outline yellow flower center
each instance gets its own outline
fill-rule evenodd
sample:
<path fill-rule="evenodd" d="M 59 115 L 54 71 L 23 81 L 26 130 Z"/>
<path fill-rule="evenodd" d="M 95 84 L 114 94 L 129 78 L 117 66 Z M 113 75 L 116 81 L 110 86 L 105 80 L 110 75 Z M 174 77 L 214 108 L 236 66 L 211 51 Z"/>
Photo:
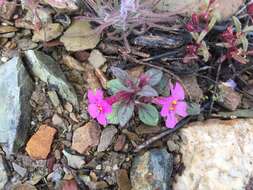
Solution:
<path fill-rule="evenodd" d="M 175 100 L 174 99 L 171 103 L 170 107 L 169 105 L 169 110 L 172 111 L 174 111 L 177 104 L 177 101 Z"/>

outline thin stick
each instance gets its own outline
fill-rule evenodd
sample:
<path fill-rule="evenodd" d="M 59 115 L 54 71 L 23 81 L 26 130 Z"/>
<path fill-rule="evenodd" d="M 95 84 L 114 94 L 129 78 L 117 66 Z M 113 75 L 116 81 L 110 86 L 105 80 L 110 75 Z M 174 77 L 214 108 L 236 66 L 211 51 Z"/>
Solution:
<path fill-rule="evenodd" d="M 133 62 L 141 65 L 148 66 L 154 68 L 155 68 L 164 72 L 178 81 L 179 81 L 188 95 L 190 99 L 192 99 L 190 94 L 186 87 L 184 85 L 183 81 L 176 75 L 169 70 L 159 66 L 144 62 L 141 61 L 134 58 L 129 55 L 125 54 L 127 55 L 124 55 L 127 59 Z"/>
<path fill-rule="evenodd" d="M 188 116 L 190 117 L 187 117 L 182 120 L 177 124 L 175 128 L 171 129 L 168 129 L 161 133 L 149 139 L 142 144 L 137 146 L 134 151 L 136 153 L 147 147 L 158 140 L 172 133 L 181 128 L 191 120 L 193 116 Z"/>
<path fill-rule="evenodd" d="M 144 62 L 138 60 L 128 55 L 125 55 L 127 58 L 128 59 L 131 61 L 141 65 L 148 66 L 154 68 L 155 68 L 162 71 L 166 73 L 172 77 L 177 80 L 181 83 L 183 84 L 182 80 L 176 75 L 167 69 L 164 68 L 159 66 Z"/>

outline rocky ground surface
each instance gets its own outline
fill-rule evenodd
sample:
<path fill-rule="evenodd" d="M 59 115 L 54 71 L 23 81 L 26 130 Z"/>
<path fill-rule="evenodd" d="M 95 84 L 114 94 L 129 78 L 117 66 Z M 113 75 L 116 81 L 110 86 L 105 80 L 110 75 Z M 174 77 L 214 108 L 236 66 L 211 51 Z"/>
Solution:
<path fill-rule="evenodd" d="M 247 73 L 248 77 L 242 78 L 250 84 L 247 92 L 252 96 L 244 96 L 231 89 L 225 89 L 227 101 L 220 102 L 225 109 L 235 112 L 219 112 L 210 116 L 217 118 L 205 120 L 201 114 L 196 118 L 197 122 L 191 123 L 171 135 L 160 138 L 140 151 L 136 151 L 142 143 L 146 142 L 154 137 L 167 131 L 163 124 L 156 127 L 149 127 L 134 119 L 123 128 L 116 125 L 111 125 L 103 127 L 90 117 L 87 111 L 87 89 L 106 88 L 106 83 L 111 76 L 108 72 L 109 65 L 119 65 L 126 62 L 122 48 L 118 43 L 114 44 L 102 35 L 89 35 L 94 32 L 93 27 L 87 20 L 74 19 L 79 13 L 72 0 L 66 4 L 58 5 L 45 0 L 36 10 L 35 17 L 32 7 L 32 3 L 27 5 L 17 1 L 8 1 L 0 6 L 0 47 L 1 51 L 0 72 L 0 142 L 2 149 L 0 153 L 0 189 L 13 190 L 49 190 L 53 189 L 64 190 L 94 190 L 98 189 L 119 190 L 187 190 L 210 190 L 214 189 L 221 190 L 252 190 L 253 165 L 253 119 L 221 120 L 232 116 L 253 117 L 252 109 L 245 112 L 236 112 L 237 108 L 252 108 L 253 104 L 253 75 Z M 184 75 L 180 77 L 193 102 L 201 102 L 207 95 L 203 86 L 204 82 L 194 75 Z M 221 21 L 227 20 L 243 6 L 243 0 L 226 1 L 220 0 L 216 4 L 221 14 Z M 191 0 L 177 1 L 163 0 L 156 6 L 158 10 L 172 10 L 183 5 L 198 3 L 196 9 L 201 9 L 203 1 Z M 139 76 L 146 70 L 143 65 L 133 65 L 124 67 L 132 77 Z M 142 48 L 135 48 L 131 55 L 149 59 L 148 53 L 138 51 Z M 193 9 L 189 9 L 185 15 L 191 15 Z M 176 63 L 171 67 L 177 67 Z"/>

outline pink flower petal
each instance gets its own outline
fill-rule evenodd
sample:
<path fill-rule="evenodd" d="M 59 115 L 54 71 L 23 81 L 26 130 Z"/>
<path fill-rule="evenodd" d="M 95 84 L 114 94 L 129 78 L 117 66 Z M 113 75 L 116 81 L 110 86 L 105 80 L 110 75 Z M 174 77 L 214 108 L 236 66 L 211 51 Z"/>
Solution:
<path fill-rule="evenodd" d="M 176 111 L 175 109 L 177 115 L 184 117 L 186 117 L 188 115 L 187 110 L 187 106 L 186 102 L 178 102 L 176 107 Z"/>
<path fill-rule="evenodd" d="M 162 108 L 160 114 L 162 115 L 160 116 L 167 117 L 169 114 L 169 104 L 164 104 Z"/>
<path fill-rule="evenodd" d="M 95 95 L 93 91 L 94 90 L 88 90 L 88 99 L 89 103 L 93 104 L 97 102 L 97 100 Z"/>
<path fill-rule="evenodd" d="M 107 113 L 108 114 L 112 112 L 112 106 L 111 105 L 106 102 L 108 101 L 103 101 L 102 100 L 101 105 L 103 109 L 103 113 Z"/>
<path fill-rule="evenodd" d="M 89 104 L 88 107 L 88 111 L 90 115 L 92 118 L 96 118 L 99 114 L 99 111 L 96 104 Z"/>
<path fill-rule="evenodd" d="M 167 117 L 166 122 L 166 127 L 169 128 L 174 128 L 175 127 L 177 123 L 177 119 L 174 112 L 170 112 Z"/>
<path fill-rule="evenodd" d="M 103 100 L 103 91 L 100 89 L 96 89 L 95 95 L 97 100 L 100 101 L 98 100 Z"/>
<path fill-rule="evenodd" d="M 102 113 L 98 115 L 97 119 L 100 124 L 105 126 L 107 124 L 107 120 L 106 119 L 105 114 Z"/>
<path fill-rule="evenodd" d="M 174 99 L 179 100 L 184 100 L 185 96 L 184 90 L 182 86 L 177 82 L 174 87 L 172 86 L 171 90 L 171 94 Z"/>
<path fill-rule="evenodd" d="M 163 105 L 168 105 L 172 102 L 170 101 L 174 101 L 173 100 L 171 96 L 169 97 L 160 97 L 153 99 L 153 101 L 152 102 L 156 104 Z"/>

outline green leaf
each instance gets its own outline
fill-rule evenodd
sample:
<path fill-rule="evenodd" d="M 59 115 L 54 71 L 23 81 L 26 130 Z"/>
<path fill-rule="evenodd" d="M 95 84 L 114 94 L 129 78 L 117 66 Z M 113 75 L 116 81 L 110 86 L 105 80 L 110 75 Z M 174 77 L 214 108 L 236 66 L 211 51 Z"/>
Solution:
<path fill-rule="evenodd" d="M 217 21 L 217 16 L 215 15 L 213 15 L 211 20 L 208 25 L 208 31 L 209 31 L 213 28 Z"/>
<path fill-rule="evenodd" d="M 119 81 L 121 80 L 115 79 L 108 81 L 107 84 L 107 88 L 111 90 L 113 94 L 114 94 L 122 90 L 126 90 L 127 88 Z"/>
<path fill-rule="evenodd" d="M 191 115 L 199 115 L 200 113 L 200 105 L 196 103 L 188 103 L 187 110 L 188 114 Z"/>
<path fill-rule="evenodd" d="M 246 26 L 243 30 L 244 33 L 251 32 L 253 31 L 253 26 Z"/>
<path fill-rule="evenodd" d="M 108 120 L 110 124 L 119 124 L 118 113 L 120 106 L 121 103 L 119 102 L 114 104 L 113 104 L 112 108 L 112 112 L 111 114 L 107 116 L 107 120 Z"/>
<path fill-rule="evenodd" d="M 191 32 L 191 35 L 195 42 L 196 41 L 197 41 L 199 37 L 199 34 L 196 32 Z"/>
<path fill-rule="evenodd" d="M 241 37 L 241 41 L 243 46 L 243 49 L 246 53 L 248 49 L 248 43 L 249 45 L 248 40 L 245 35 L 242 35 Z"/>
<path fill-rule="evenodd" d="M 241 22 L 240 21 L 237 17 L 233 16 L 232 19 L 234 24 L 236 28 L 237 33 L 238 32 L 241 32 L 242 28 Z"/>
<path fill-rule="evenodd" d="M 169 77 L 168 79 L 167 75 L 163 75 L 162 79 L 161 80 L 155 87 L 155 88 L 159 94 L 163 95 L 164 96 L 168 96 L 170 95 L 169 84 Z"/>
<path fill-rule="evenodd" d="M 131 102 L 127 102 L 121 103 L 118 111 L 118 118 L 120 126 L 125 126 L 129 121 L 133 115 L 134 111 L 134 102 L 130 101 Z"/>
<path fill-rule="evenodd" d="M 159 113 L 157 109 L 153 105 L 149 104 L 144 104 L 139 107 L 138 112 L 139 118 L 144 124 L 152 126 L 156 126 L 158 124 L 159 118 Z"/>
<path fill-rule="evenodd" d="M 197 42 L 197 44 L 201 42 L 207 34 L 208 32 L 205 30 L 203 30 L 198 37 L 196 44 Z"/>
<path fill-rule="evenodd" d="M 161 70 L 155 69 L 152 68 L 145 72 L 145 76 L 146 74 L 149 78 L 148 84 L 152 86 L 153 86 L 159 83 L 163 75 L 163 72 Z"/>
<path fill-rule="evenodd" d="M 210 55 L 207 45 L 206 47 L 206 43 L 204 41 L 201 43 L 201 47 L 199 48 L 198 49 L 198 55 L 203 56 L 204 63 L 205 61 L 206 63 L 209 59 Z"/>

